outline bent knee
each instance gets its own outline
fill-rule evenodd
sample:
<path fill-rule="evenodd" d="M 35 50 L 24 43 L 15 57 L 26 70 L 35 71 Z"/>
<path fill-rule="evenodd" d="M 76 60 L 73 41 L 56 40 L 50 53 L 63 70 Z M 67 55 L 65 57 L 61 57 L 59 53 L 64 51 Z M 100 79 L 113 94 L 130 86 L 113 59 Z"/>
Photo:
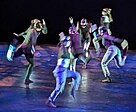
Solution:
<path fill-rule="evenodd" d="M 106 66 L 108 65 L 104 62 L 102 60 L 101 62 L 101 66 L 105 67 Z"/>

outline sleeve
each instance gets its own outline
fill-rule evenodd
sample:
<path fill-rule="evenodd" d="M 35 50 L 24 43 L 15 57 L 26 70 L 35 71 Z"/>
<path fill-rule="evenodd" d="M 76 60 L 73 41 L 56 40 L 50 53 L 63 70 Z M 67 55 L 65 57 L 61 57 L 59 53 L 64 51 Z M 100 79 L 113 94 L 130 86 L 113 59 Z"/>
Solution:
<path fill-rule="evenodd" d="M 109 16 L 109 21 L 112 22 L 113 22 L 113 19 L 111 14 L 107 15 Z"/>
<path fill-rule="evenodd" d="M 74 23 L 71 23 L 73 30 L 73 31 L 78 32 L 76 28 Z"/>
<path fill-rule="evenodd" d="M 79 22 L 77 22 L 76 30 L 79 31 Z"/>
<path fill-rule="evenodd" d="M 114 42 L 121 43 L 123 42 L 123 39 L 120 39 L 110 35 L 103 35 L 103 39 L 104 38 L 108 40 L 110 40 Z"/>
<path fill-rule="evenodd" d="M 46 25 L 46 23 L 43 27 L 42 32 L 43 34 L 47 34 L 48 32 Z"/>
<path fill-rule="evenodd" d="M 25 31 L 19 34 L 19 36 L 23 36 L 23 38 L 25 34 L 26 35 L 28 31 L 32 28 L 31 24 L 28 29 Z"/>

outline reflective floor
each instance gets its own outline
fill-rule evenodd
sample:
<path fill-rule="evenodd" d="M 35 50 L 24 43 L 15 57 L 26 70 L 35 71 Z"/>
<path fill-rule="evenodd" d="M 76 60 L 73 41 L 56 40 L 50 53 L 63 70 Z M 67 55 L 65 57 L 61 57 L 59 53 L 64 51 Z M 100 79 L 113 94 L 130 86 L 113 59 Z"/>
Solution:
<path fill-rule="evenodd" d="M 77 63 L 77 71 L 81 73 L 82 79 L 81 84 L 79 89 L 76 93 L 76 100 L 73 100 L 69 94 L 69 90 L 70 86 L 69 81 L 72 79 L 68 79 L 67 82 L 66 87 L 63 93 L 59 95 L 55 102 L 58 108 L 52 108 L 45 106 L 45 102 L 55 86 L 55 80 L 53 76 L 52 72 L 55 67 L 57 58 L 57 48 L 53 46 L 49 45 L 43 45 L 37 46 L 37 50 L 39 54 L 35 55 L 35 66 L 31 78 L 35 83 L 31 84 L 29 89 L 25 88 L 24 81 L 26 68 L 28 64 L 24 56 L 15 59 L 14 62 L 8 62 L 6 59 L 7 45 L 2 45 L 1 43 L 0 48 L 0 112 L 136 112 L 136 107 L 135 109 L 136 103 L 136 51 L 129 50 L 128 57 L 126 61 L 126 65 L 120 69 L 116 68 L 116 67 L 113 61 L 109 64 L 109 68 L 111 72 L 112 83 L 101 83 L 101 81 L 104 77 L 101 69 L 99 60 L 93 59 L 88 63 L 87 69 L 82 69 L 82 64 L 79 60 Z M 93 48 L 90 48 L 92 57 L 95 57 L 95 53 Z"/>

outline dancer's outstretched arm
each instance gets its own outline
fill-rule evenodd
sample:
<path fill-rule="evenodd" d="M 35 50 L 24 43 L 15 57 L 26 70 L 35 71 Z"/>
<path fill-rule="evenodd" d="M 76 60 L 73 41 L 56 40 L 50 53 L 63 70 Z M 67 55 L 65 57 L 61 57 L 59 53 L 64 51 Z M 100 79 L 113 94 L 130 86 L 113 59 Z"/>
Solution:
<path fill-rule="evenodd" d="M 43 24 L 42 32 L 43 34 L 47 34 L 48 32 L 46 24 L 44 19 L 42 19 L 42 26 Z"/>

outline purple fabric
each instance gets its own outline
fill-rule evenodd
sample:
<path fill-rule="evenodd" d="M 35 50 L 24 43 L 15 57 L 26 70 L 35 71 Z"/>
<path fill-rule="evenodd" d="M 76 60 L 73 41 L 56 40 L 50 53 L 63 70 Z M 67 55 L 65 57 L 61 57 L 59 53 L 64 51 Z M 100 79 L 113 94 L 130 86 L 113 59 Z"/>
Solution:
<path fill-rule="evenodd" d="M 73 54 L 75 54 L 83 53 L 83 48 L 81 43 L 81 39 L 79 34 L 70 34 L 71 39 L 72 43 L 72 48 L 73 52 L 72 50 Z"/>

